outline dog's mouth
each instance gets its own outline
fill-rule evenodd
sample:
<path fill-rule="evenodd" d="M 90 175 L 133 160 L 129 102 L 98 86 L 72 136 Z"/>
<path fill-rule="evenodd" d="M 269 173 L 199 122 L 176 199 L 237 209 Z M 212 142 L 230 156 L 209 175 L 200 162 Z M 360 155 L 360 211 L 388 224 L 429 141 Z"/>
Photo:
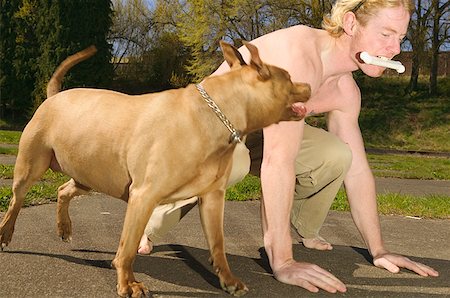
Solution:
<path fill-rule="evenodd" d="M 299 118 L 301 119 L 305 117 L 307 113 L 307 109 L 305 106 L 298 103 L 295 103 L 291 105 L 291 109 L 294 113 L 294 118 Z"/>

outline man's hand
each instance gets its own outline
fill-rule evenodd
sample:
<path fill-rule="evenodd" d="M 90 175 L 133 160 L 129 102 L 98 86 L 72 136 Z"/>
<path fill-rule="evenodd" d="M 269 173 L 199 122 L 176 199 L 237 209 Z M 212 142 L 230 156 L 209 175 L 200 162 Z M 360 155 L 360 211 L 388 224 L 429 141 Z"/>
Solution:
<path fill-rule="evenodd" d="M 304 288 L 311 292 L 317 292 L 322 289 L 331 293 L 342 292 L 346 292 L 346 288 L 344 284 L 332 274 L 318 266 L 314 264 L 298 262 L 291 260 L 276 270 L 274 270 L 274 275 L 277 280 L 284 283 L 299 286 Z"/>
<path fill-rule="evenodd" d="M 438 272 L 432 268 L 428 266 L 411 260 L 403 256 L 395 254 L 389 253 L 385 253 L 374 257 L 373 262 L 376 267 L 383 268 L 393 273 L 398 273 L 400 270 L 400 268 L 405 268 L 410 270 L 422 276 L 439 276 Z"/>

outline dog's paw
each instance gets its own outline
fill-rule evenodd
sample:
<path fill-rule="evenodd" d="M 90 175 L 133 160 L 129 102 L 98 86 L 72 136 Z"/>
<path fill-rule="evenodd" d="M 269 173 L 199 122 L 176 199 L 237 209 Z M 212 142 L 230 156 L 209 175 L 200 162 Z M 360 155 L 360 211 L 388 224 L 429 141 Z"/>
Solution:
<path fill-rule="evenodd" d="M 234 296 L 243 296 L 249 291 L 246 285 L 233 275 L 230 271 L 227 265 L 217 265 L 212 256 L 208 260 L 213 266 L 214 270 L 218 277 L 222 289 L 230 294 Z"/>
<path fill-rule="evenodd" d="M 14 230 L 14 226 L 10 227 L 9 225 L 4 225 L 0 226 L 0 248 L 2 252 L 4 249 L 11 241 Z"/>
<path fill-rule="evenodd" d="M 67 237 L 62 236 L 61 239 L 63 242 L 67 242 L 68 243 L 72 241 L 72 237 L 71 236 Z"/>
<path fill-rule="evenodd" d="M 118 284 L 117 287 L 117 292 L 120 297 L 144 298 L 151 297 L 150 294 L 149 290 L 144 285 L 142 282 L 130 282 L 127 287 L 123 288 L 121 288 Z"/>
<path fill-rule="evenodd" d="M 231 273 L 227 274 L 223 274 L 223 275 L 219 273 L 219 278 L 222 289 L 234 296 L 242 296 L 246 294 L 249 291 L 246 285 L 237 278 L 232 274 Z"/>
<path fill-rule="evenodd" d="M 245 295 L 249 290 L 246 285 L 239 280 L 236 279 L 233 283 L 223 284 L 221 285 L 223 289 L 224 290 L 230 294 L 234 296 L 239 297 Z"/>
<path fill-rule="evenodd" d="M 69 221 L 65 223 L 59 222 L 58 223 L 58 235 L 61 239 L 62 241 L 66 242 L 70 242 L 72 239 L 72 229 L 71 222 Z"/>
<path fill-rule="evenodd" d="M 58 230 L 58 235 L 64 243 L 65 242 L 70 242 L 72 241 L 72 237 L 71 234 L 65 233 Z"/>

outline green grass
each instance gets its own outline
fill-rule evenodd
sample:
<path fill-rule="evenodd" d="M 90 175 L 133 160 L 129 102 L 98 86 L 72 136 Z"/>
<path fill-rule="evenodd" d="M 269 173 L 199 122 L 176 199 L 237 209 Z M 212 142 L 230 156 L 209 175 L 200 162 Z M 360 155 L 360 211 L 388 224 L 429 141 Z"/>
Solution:
<path fill-rule="evenodd" d="M 15 155 L 17 155 L 18 149 L 14 147 L 5 147 L 0 145 L 0 154 Z"/>
<path fill-rule="evenodd" d="M 40 183 L 33 186 L 27 194 L 23 205 L 24 207 L 33 206 L 56 201 L 56 194 L 59 184 L 50 184 L 48 183 L 44 184 Z M 11 187 L 0 187 L 0 211 L 6 211 L 10 200 L 12 196 Z"/>
<path fill-rule="evenodd" d="M 17 131 L 10 131 L 0 130 L 0 154 L 18 155 L 17 154 L 17 146 L 15 145 L 18 145 L 21 134 L 21 132 Z"/>
<path fill-rule="evenodd" d="M 390 193 L 377 195 L 379 212 L 380 214 L 391 215 L 389 214 L 416 216 L 426 218 L 450 218 L 450 197 L 433 195 L 420 197 L 401 194 Z M 442 179 L 448 179 L 450 165 L 448 160 L 442 160 L 442 158 L 432 158 L 396 156 L 370 155 L 376 162 L 379 168 L 396 168 L 394 177 L 404 177 L 405 175 L 398 173 L 407 173 L 411 172 L 424 173 L 433 173 L 426 165 L 438 166 L 443 164 L 443 168 L 439 169 L 439 173 L 442 173 Z M 25 202 L 25 206 L 36 205 L 56 200 L 56 192 L 58 187 L 69 179 L 69 178 L 61 174 L 48 170 L 43 177 L 40 183 L 34 186 L 28 194 Z M 249 174 L 240 182 L 228 189 L 226 195 L 227 200 L 237 201 L 258 200 L 261 198 L 261 183 L 259 177 Z M 349 211 L 350 209 L 344 190 L 340 190 L 330 210 L 345 211 Z M 11 194 L 11 188 L 8 186 L 0 187 L 0 211 L 6 211 Z M 13 165 L 0 165 L 0 178 L 12 178 L 13 170 Z M 430 174 L 431 180 L 441 176 L 439 174 Z M 388 171 L 391 175 L 394 172 Z M 386 166 L 390 164 L 395 166 Z"/>
<path fill-rule="evenodd" d="M 44 175 L 40 182 L 33 186 L 27 194 L 25 199 L 24 206 L 30 206 L 43 204 L 56 201 L 56 196 L 58 187 L 70 179 L 65 175 L 48 170 Z M 0 211 L 6 211 L 11 197 L 12 197 L 12 192 L 10 186 L 2 186 L 0 189 Z M 7 177 L 12 176 L 12 167 L 0 165 L 0 174 L 3 175 L 6 173 Z"/>
<path fill-rule="evenodd" d="M 441 195 L 414 196 L 394 193 L 377 194 L 378 209 L 380 214 L 387 215 L 393 215 L 412 216 L 424 218 L 445 219 L 450 219 L 450 197 Z M 244 180 L 227 190 L 227 200 L 235 200 L 239 201 L 251 199 L 260 199 L 261 193 L 261 187 L 259 178 L 249 174 Z M 340 189 L 331 207 L 331 210 L 340 211 L 350 211 L 350 207 L 344 190 Z"/>
<path fill-rule="evenodd" d="M 362 75 L 355 75 L 356 79 L 361 90 L 362 104 L 359 122 L 366 148 L 450 152 L 450 95 L 450 77 L 439 78 L 438 83 L 439 91 L 437 95 L 429 96 L 425 77 L 419 80 L 419 89 L 411 94 L 405 94 L 405 90 L 408 84 L 408 77 L 395 78 L 391 77 L 372 78 Z M 326 123 L 324 115 L 308 118 L 307 122 L 316 126 L 325 127 Z"/>
<path fill-rule="evenodd" d="M 414 217 L 441 219 L 450 219 L 450 197 L 442 195 L 415 196 L 393 193 L 377 194 L 378 209 L 380 214 L 387 215 L 416 216 Z M 259 178 L 248 174 L 243 181 L 228 189 L 226 198 L 229 200 L 235 200 L 239 201 L 253 199 L 260 199 L 261 195 L 261 186 Z M 340 211 L 350 211 L 350 208 L 345 191 L 342 188 L 338 193 L 331 207 L 331 210 Z"/>
<path fill-rule="evenodd" d="M 13 177 L 13 170 L 14 166 L 10 165 L 4 165 L 0 164 L 0 178 L 7 179 L 12 179 Z"/>
<path fill-rule="evenodd" d="M 402 155 L 388 154 L 384 155 L 378 154 L 368 154 L 369 162 L 375 176 L 382 177 L 388 177 L 412 179 L 433 180 L 450 180 L 450 158 L 446 157 L 432 157 L 413 155 Z"/>
<path fill-rule="evenodd" d="M 47 170 L 46 172 L 41 179 L 41 182 L 60 182 L 62 178 L 66 178 L 68 177 L 60 173 L 52 171 L 53 170 Z M 4 165 L 0 164 L 0 178 L 7 179 L 12 179 L 13 177 L 14 166 L 12 165 Z"/>
<path fill-rule="evenodd" d="M 44 175 L 39 183 L 33 186 L 27 194 L 24 204 L 26 206 L 37 205 L 54 201 L 56 200 L 57 188 L 70 178 L 65 175 L 48 170 Z M 0 131 L 0 154 L 8 154 L 17 155 L 17 147 L 12 145 L 17 145 L 21 136 L 21 132 L 15 131 L 6 131 Z M 6 211 L 12 194 L 11 187 L 9 186 L 2 186 L 0 189 L 0 211 Z M 0 178 L 5 179 L 12 179 L 14 166 L 12 165 L 6 165 L 0 164 Z"/>
<path fill-rule="evenodd" d="M 378 210 L 379 214 L 388 215 L 392 215 L 411 216 L 423 218 L 446 219 L 450 219 L 450 197 L 441 195 L 429 195 L 421 197 L 414 196 L 394 193 L 388 193 L 386 194 L 381 194 L 377 195 Z M 341 189 L 338 193 L 331 207 L 331 210 L 342 211 L 350 211 L 350 207 L 344 190 Z"/>
<path fill-rule="evenodd" d="M 21 132 L 17 131 L 11 131 L 1 130 L 0 133 L 0 145 L 1 143 L 12 144 L 18 144 L 21 134 Z"/>
<path fill-rule="evenodd" d="M 255 199 L 259 199 L 261 196 L 261 185 L 259 177 L 249 174 L 242 180 L 242 181 L 228 188 L 226 194 L 225 198 L 228 200 L 239 201 L 245 201 Z"/>
<path fill-rule="evenodd" d="M 406 76 L 404 79 L 359 77 L 357 81 L 361 87 L 362 97 L 362 106 L 360 118 L 360 125 L 365 141 L 366 147 L 412 150 L 441 151 L 450 152 L 450 96 L 450 77 L 440 78 L 438 82 L 439 91 L 438 95 L 429 96 L 427 92 L 427 85 L 424 80 L 419 80 L 419 90 L 410 94 L 404 94 L 408 81 Z"/>

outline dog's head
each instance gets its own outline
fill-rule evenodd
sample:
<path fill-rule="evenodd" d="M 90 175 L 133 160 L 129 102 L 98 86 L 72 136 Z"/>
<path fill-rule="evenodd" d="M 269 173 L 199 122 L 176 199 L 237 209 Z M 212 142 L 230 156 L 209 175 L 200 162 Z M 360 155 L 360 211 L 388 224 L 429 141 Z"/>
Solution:
<path fill-rule="evenodd" d="M 248 95 L 253 99 L 249 104 L 260 110 L 260 116 L 264 118 L 265 126 L 281 121 L 300 120 L 304 118 L 306 110 L 300 113 L 298 107 L 294 108 L 294 103 L 305 102 L 309 99 L 311 92 L 310 85 L 306 83 L 292 82 L 289 73 L 285 70 L 281 68 L 263 63 L 259 55 L 257 47 L 245 41 L 244 44 L 249 51 L 251 56 L 249 65 L 246 63 L 238 50 L 233 46 L 225 42 L 221 41 L 220 45 L 224 54 L 224 58 L 230 67 L 231 71 L 237 70 L 241 72 L 242 81 L 247 85 Z"/>

